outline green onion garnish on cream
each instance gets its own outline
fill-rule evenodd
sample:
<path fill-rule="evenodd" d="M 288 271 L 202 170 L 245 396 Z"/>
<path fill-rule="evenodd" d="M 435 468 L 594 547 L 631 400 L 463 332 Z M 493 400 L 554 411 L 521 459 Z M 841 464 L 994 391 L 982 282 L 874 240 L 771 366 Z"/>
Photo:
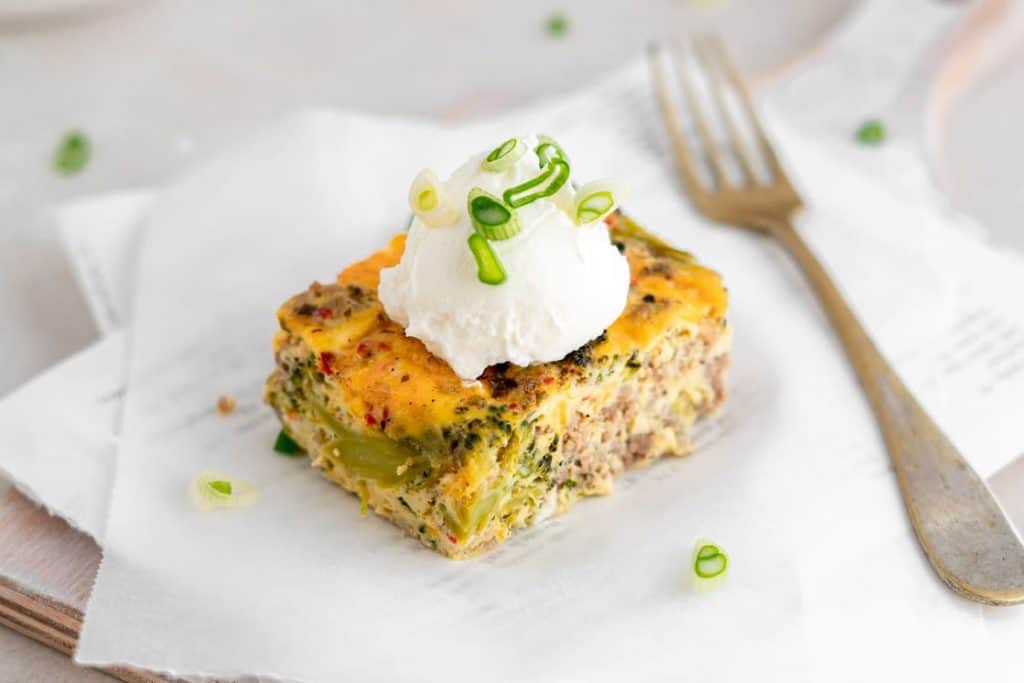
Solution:
<path fill-rule="evenodd" d="M 475 231 L 489 241 L 500 241 L 510 239 L 519 233 L 521 229 L 517 216 L 496 197 L 480 188 L 472 188 L 469 193 L 467 201 L 467 209 Z"/>
<path fill-rule="evenodd" d="M 527 148 L 525 144 L 518 138 L 510 138 L 489 153 L 481 163 L 481 166 L 484 170 L 494 172 L 500 172 L 512 167 L 525 152 Z"/>
<path fill-rule="evenodd" d="M 441 227 L 450 225 L 458 219 L 458 210 L 437 178 L 430 170 L 424 169 L 414 179 L 409 192 L 409 203 L 410 207 L 423 224 L 429 227 Z"/>
<path fill-rule="evenodd" d="M 381 269 L 377 294 L 385 313 L 447 363 L 460 379 L 473 382 L 489 366 L 508 361 L 520 365 L 558 361 L 602 333 L 624 312 L 630 295 L 630 266 L 624 255 L 613 243 L 604 222 L 579 224 L 572 173 L 576 171 L 562 146 L 552 138 L 510 130 L 475 150 L 441 182 L 417 187 L 441 187 L 456 204 L 458 217 L 447 227 L 432 228 L 414 219 L 397 264 Z M 583 203 L 579 215 L 584 221 L 598 218 L 610 210 L 606 196 L 596 196 Z M 613 189 L 610 196 L 616 204 L 624 199 Z"/>
<path fill-rule="evenodd" d="M 258 500 L 258 493 L 255 487 L 246 482 L 219 472 L 208 471 L 200 474 L 191 483 L 189 489 L 189 496 L 195 506 L 202 511 L 250 506 Z"/>
<path fill-rule="evenodd" d="M 539 143 L 535 149 L 535 152 L 539 159 L 541 168 L 545 167 L 550 160 L 556 158 L 560 159 L 568 163 L 568 158 L 564 151 L 556 141 L 549 137 L 544 135 L 539 135 L 537 139 Z"/>
<path fill-rule="evenodd" d="M 468 237 L 468 245 L 476 261 L 478 278 L 481 282 L 491 285 L 498 285 L 506 281 L 506 273 L 500 261 L 487 240 L 477 232 Z"/>
<path fill-rule="evenodd" d="M 569 164 L 563 159 L 559 158 L 552 158 L 544 167 L 543 171 L 538 175 L 530 180 L 507 189 L 503 194 L 504 201 L 510 208 L 519 208 L 527 205 L 539 199 L 553 195 L 563 187 L 568 179 L 570 172 Z"/>
<path fill-rule="evenodd" d="M 707 540 L 699 540 L 695 545 L 691 565 L 691 578 L 695 590 L 702 591 L 714 588 L 723 583 L 727 575 L 729 562 L 728 556 L 721 547 Z"/>
<path fill-rule="evenodd" d="M 609 180 L 596 180 L 584 185 L 576 192 L 573 216 L 578 226 L 588 224 L 603 219 L 613 211 L 619 204 L 622 192 L 617 184 Z"/>

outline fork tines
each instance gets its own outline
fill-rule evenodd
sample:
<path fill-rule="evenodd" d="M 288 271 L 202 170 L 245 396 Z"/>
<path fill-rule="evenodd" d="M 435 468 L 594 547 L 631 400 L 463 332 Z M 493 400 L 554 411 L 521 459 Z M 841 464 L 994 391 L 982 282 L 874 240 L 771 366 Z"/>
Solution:
<path fill-rule="evenodd" d="M 686 189 L 697 202 L 719 189 L 780 183 L 789 183 L 757 117 L 748 91 L 720 38 L 716 36 L 702 36 L 693 40 L 688 49 L 678 45 L 665 46 L 650 45 L 650 58 L 657 92 Z M 685 121 L 691 121 L 700 155 L 695 155 L 687 138 Z M 698 162 L 703 157 L 707 164 Z"/>

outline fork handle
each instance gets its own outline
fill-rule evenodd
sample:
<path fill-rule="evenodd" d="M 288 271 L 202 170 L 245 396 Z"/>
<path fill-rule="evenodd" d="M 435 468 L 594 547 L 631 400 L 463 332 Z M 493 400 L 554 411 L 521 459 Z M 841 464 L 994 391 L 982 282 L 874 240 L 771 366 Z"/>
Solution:
<path fill-rule="evenodd" d="M 910 520 L 927 557 L 941 577 L 952 589 L 968 598 L 994 606 L 1024 603 L 1024 548 L 1014 528 L 985 484 L 914 398 L 877 349 L 824 268 L 789 221 L 765 225 L 786 248 L 804 272 L 839 337 L 871 405 L 889 453 Z"/>

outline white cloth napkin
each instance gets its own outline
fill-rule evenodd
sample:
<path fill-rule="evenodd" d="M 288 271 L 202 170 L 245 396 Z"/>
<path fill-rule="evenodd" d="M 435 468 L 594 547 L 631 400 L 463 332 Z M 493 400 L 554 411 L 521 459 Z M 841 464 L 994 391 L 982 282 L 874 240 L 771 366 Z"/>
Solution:
<path fill-rule="evenodd" d="M 885 674 L 935 672 L 980 675 L 979 664 L 957 654 L 988 643 L 980 608 L 952 597 L 933 579 L 909 532 L 873 424 L 840 353 L 799 275 L 776 250 L 749 234 L 707 226 L 691 214 L 678 190 L 641 64 L 588 92 L 498 121 L 457 130 L 323 112 L 294 117 L 216 160 L 159 196 L 143 247 L 134 311 L 128 407 L 103 564 L 77 658 L 86 663 L 125 662 L 178 673 L 261 673 L 306 680 L 457 680 L 484 673 L 499 680 L 572 680 L 765 677 L 765 670 L 789 680 L 861 680 L 875 669 L 864 659 L 835 664 L 853 639 L 886 661 Z M 508 130 L 546 129 L 564 142 L 581 177 L 622 176 L 633 189 L 629 212 L 725 273 L 737 336 L 731 403 L 702 434 L 700 455 L 628 475 L 613 498 L 591 502 L 478 561 L 453 564 L 425 552 L 376 519 L 359 520 L 353 501 L 298 462 L 279 459 L 268 450 L 275 426 L 258 401 L 259 384 L 270 365 L 268 342 L 275 308 L 285 297 L 375 248 L 404 221 L 402 206 L 392 201 L 422 164 L 446 173 L 467 151 L 485 147 Z M 978 347 L 997 345 L 1023 322 L 993 293 L 999 278 L 1020 278 L 1020 267 L 972 239 L 927 204 L 900 201 L 891 176 L 906 177 L 904 165 L 870 172 L 873 152 L 841 147 L 835 130 L 827 147 L 803 123 L 797 133 L 774 106 L 773 129 L 814 206 L 803 227 L 890 356 L 981 472 L 992 472 L 1011 457 L 1020 429 L 998 409 L 1023 389 L 1000 372 L 978 373 Z M 186 507 L 184 488 L 194 473 L 215 466 L 259 483 L 263 497 L 258 507 L 225 515 L 199 515 Z M 689 545 L 696 535 L 712 535 L 733 551 L 734 571 L 727 589 L 708 597 L 689 594 L 684 581 Z M 218 419 L 211 406 L 220 392 L 240 396 L 239 415 Z M 1001 635 L 1023 632 L 1021 620 L 1006 616 L 987 625 Z M 49 500 L 30 468 L 23 468 L 39 497 Z M 998 429 L 977 429 L 981 417 Z"/>
<path fill-rule="evenodd" d="M 28 383 L 0 402 L 0 432 L 6 435 L 9 445 L 0 457 L 0 471 L 24 493 L 54 514 L 61 516 L 73 526 L 96 539 L 101 539 L 107 515 L 116 453 L 115 430 L 123 396 L 124 334 L 117 332 L 62 362 Z"/>
<path fill-rule="evenodd" d="M 128 316 L 142 225 L 155 195 L 147 190 L 115 193 L 73 201 L 55 212 L 64 245 L 103 339 L 56 365 L 0 401 L 0 430 L 9 436 L 9 447 L 0 458 L 0 471 L 25 494 L 78 529 L 100 541 L 108 510 L 116 452 L 116 429 L 120 417 L 124 391 L 125 334 L 120 328 Z"/>

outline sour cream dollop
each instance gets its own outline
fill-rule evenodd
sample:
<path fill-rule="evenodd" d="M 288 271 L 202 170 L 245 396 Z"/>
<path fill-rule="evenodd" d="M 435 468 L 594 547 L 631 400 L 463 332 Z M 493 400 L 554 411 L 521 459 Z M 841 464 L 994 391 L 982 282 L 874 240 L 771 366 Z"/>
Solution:
<path fill-rule="evenodd" d="M 536 177 L 542 171 L 535 150 L 539 141 L 533 136 L 523 139 L 528 149 L 509 169 L 493 173 L 480 167 L 487 151 L 472 157 L 440 186 L 457 208 L 458 216 L 452 224 L 430 228 L 415 218 L 410 228 L 403 257 L 398 265 L 380 272 L 379 297 L 388 315 L 404 327 L 407 335 L 420 339 L 433 354 L 445 360 L 462 380 L 473 381 L 490 365 L 508 361 L 518 366 L 555 361 L 600 335 L 623 311 L 630 280 L 628 262 L 610 240 L 606 224 L 600 220 L 578 227 L 573 218 L 573 189 L 568 181 L 557 194 L 516 209 L 522 232 L 509 239 L 489 242 L 508 275 L 501 285 L 481 283 L 467 239 L 475 231 L 466 206 L 470 190 L 478 187 L 498 197 L 508 188 Z"/>

